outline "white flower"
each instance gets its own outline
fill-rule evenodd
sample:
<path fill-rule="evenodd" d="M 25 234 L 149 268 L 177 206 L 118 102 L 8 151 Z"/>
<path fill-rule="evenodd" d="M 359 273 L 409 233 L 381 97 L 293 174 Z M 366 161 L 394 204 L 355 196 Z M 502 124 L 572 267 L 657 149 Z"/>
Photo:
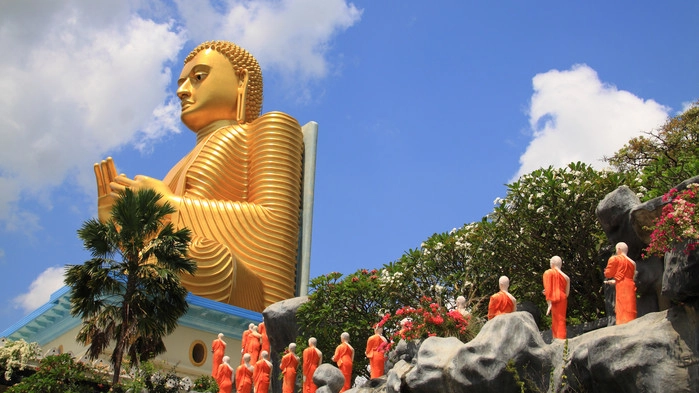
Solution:
<path fill-rule="evenodd" d="M 180 389 L 182 389 L 186 391 L 190 391 L 193 386 L 193 384 L 192 380 L 188 377 L 183 377 L 179 384 Z"/>
<path fill-rule="evenodd" d="M 171 379 L 168 379 L 165 383 L 165 388 L 168 389 L 172 389 L 176 387 L 174 386 L 178 386 L 178 384 L 175 380 Z"/>

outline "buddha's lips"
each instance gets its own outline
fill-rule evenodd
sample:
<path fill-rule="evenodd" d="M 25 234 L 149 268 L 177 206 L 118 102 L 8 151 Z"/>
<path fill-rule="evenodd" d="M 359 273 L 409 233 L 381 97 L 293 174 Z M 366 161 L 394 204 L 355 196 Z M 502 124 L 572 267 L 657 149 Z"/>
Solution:
<path fill-rule="evenodd" d="M 193 102 L 191 101 L 182 101 L 181 105 L 181 109 L 183 110 L 187 108 L 189 106 L 193 104 Z"/>

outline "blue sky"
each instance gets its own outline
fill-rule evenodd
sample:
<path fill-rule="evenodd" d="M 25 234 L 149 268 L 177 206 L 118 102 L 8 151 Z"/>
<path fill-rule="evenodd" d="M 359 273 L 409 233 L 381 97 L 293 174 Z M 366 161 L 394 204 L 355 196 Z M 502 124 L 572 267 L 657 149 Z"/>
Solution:
<path fill-rule="evenodd" d="M 699 3 L 692 1 L 496 2 L 454 1 L 325 0 L 109 1 L 76 0 L 59 2 L 28 0 L 0 4 L 0 153 L 0 331 L 48 300 L 49 294 L 61 286 L 63 265 L 81 263 L 89 258 L 75 234 L 81 223 L 96 214 L 96 192 L 91 164 L 112 155 L 120 172 L 161 178 L 194 145 L 194 134 L 180 124 L 174 85 L 185 55 L 200 42 L 219 38 L 237 42 L 255 55 L 262 65 L 265 81 L 264 111 L 279 110 L 295 116 L 300 123 L 319 122 L 311 277 L 333 271 L 348 273 L 389 263 L 430 236 L 478 220 L 492 210 L 494 198 L 504 196 L 506 183 L 539 167 L 581 161 L 603 168 L 600 158 L 613 153 L 632 137 L 653 129 L 699 98 L 699 52 L 697 48 Z"/>

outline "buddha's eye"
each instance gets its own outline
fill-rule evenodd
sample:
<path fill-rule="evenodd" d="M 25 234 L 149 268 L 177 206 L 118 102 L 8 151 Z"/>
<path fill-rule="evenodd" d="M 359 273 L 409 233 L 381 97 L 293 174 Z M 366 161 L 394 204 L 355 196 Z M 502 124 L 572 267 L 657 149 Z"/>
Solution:
<path fill-rule="evenodd" d="M 196 81 L 201 81 L 205 79 L 207 75 L 207 73 L 203 72 L 199 72 L 194 75 L 194 79 L 198 80 Z"/>

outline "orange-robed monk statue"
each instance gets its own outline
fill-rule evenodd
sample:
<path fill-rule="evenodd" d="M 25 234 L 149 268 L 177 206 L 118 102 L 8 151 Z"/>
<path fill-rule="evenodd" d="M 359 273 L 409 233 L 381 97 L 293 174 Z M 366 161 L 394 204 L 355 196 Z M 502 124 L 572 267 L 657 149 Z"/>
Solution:
<path fill-rule="evenodd" d="M 294 296 L 297 245 L 299 237 L 299 220 L 301 197 L 303 138 L 301 127 L 295 119 L 283 113 L 275 112 L 260 115 L 262 100 L 262 76 L 258 61 L 246 51 L 230 42 L 217 41 L 202 43 L 188 55 L 178 81 L 177 95 L 181 101 L 183 123 L 196 134 L 196 146 L 161 180 L 139 175 L 131 179 L 124 175 L 117 175 L 111 158 L 95 165 L 98 188 L 98 209 L 100 221 L 107 220 L 114 200 L 122 189 L 152 188 L 178 210 L 170 218 L 177 229 L 187 227 L 193 232 L 188 256 L 198 264 L 197 274 L 182 276 L 182 282 L 193 294 L 255 311 L 261 311 L 268 305 Z"/>
<path fill-rule="evenodd" d="M 546 315 L 552 314 L 552 324 L 551 326 L 553 338 L 560 339 L 566 339 L 567 335 L 566 321 L 567 301 L 570 291 L 570 278 L 561 270 L 562 266 L 562 260 L 559 256 L 555 256 L 550 259 L 550 268 L 544 272 L 543 278 L 544 294 L 548 305 Z"/>

